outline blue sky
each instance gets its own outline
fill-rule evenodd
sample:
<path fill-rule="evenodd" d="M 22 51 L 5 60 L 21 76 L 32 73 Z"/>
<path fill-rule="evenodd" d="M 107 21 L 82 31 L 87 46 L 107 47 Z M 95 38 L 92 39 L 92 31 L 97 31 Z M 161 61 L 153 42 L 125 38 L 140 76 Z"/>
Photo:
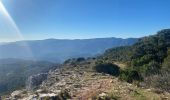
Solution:
<path fill-rule="evenodd" d="M 70 39 L 95 38 L 108 37 L 119 37 L 123 38 L 134 37 L 139 37 L 148 35 L 153 34 L 157 31 L 164 28 L 169 28 L 170 24 L 170 0 L 1 0 L 9 13 L 15 22 L 22 34 L 25 39 L 43 39 L 47 38 Z M 6 24 L 7 23 L 4 19 L 4 15 L 0 14 L 0 39 L 5 38 L 4 41 L 11 41 L 13 38 L 9 38 L 10 35 L 12 37 L 12 29 L 10 32 L 10 25 Z"/>

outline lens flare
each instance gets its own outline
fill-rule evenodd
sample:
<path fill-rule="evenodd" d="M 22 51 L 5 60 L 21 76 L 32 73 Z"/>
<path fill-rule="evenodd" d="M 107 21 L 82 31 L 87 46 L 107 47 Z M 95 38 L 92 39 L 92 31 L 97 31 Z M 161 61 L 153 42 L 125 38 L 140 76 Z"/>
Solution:
<path fill-rule="evenodd" d="M 5 17 L 11 25 L 12 26 L 14 26 L 11 28 L 15 28 L 13 29 L 17 32 L 15 32 L 19 37 L 17 38 L 22 39 L 23 39 L 22 35 L 21 35 L 19 30 L 16 24 L 12 18 L 7 11 L 3 5 L 1 1 L 0 2 L 0 13 L 3 13 L 1 14 L 5 16 Z"/>
<path fill-rule="evenodd" d="M 13 29 L 13 33 L 17 35 L 18 40 L 24 40 L 24 39 L 18 27 L 13 19 L 8 12 L 0 0 L 0 12 L 4 17 L 7 22 L 8 23 L 9 23 L 11 28 Z M 22 42 L 19 44 L 18 44 L 21 48 L 22 46 L 22 49 L 25 53 L 27 55 L 29 56 L 27 57 L 33 59 L 34 58 L 30 48 L 29 47 L 27 43 L 23 41 L 24 42 Z"/>

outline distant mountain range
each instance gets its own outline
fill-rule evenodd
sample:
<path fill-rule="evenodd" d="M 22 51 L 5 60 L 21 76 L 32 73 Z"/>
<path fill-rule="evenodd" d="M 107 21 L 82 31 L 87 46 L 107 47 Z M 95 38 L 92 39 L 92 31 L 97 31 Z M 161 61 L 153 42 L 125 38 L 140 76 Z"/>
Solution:
<path fill-rule="evenodd" d="M 135 38 L 122 39 L 120 38 L 97 38 L 95 39 L 77 39 L 73 40 L 61 39 L 53 39 L 39 40 L 25 41 L 21 41 L 13 42 L 2 44 L 0 46 L 0 59 L 8 58 L 12 58 L 34 60 L 32 59 L 39 60 L 55 61 L 61 62 L 69 58 L 80 57 L 84 57 L 95 56 L 95 55 L 103 53 L 105 50 L 112 47 L 125 46 L 134 44 L 139 39 Z"/>

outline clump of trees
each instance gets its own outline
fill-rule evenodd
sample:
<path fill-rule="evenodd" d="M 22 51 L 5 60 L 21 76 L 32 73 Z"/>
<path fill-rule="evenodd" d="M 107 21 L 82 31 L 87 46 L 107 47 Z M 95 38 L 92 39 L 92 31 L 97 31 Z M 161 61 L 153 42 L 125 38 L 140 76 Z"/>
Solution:
<path fill-rule="evenodd" d="M 95 67 L 94 65 L 94 70 L 95 70 L 100 73 L 104 73 L 109 74 L 114 76 L 118 76 L 120 73 L 120 69 L 117 65 L 110 63 L 101 63 L 97 64 Z"/>
<path fill-rule="evenodd" d="M 122 70 L 119 76 L 119 79 L 123 81 L 127 81 L 127 82 L 131 83 L 139 81 L 142 81 L 143 79 L 139 72 L 135 70 L 127 69 L 126 70 Z"/>

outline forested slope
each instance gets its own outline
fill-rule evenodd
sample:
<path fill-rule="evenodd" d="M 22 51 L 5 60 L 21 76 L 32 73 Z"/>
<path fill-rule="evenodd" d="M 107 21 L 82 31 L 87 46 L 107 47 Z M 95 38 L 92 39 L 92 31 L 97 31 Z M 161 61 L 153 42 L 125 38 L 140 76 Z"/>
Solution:
<path fill-rule="evenodd" d="M 98 58 L 104 62 L 120 62 L 126 64 L 126 66 L 127 66 L 125 71 L 122 71 L 122 73 L 120 76 L 121 79 L 124 80 L 131 82 L 134 80 L 131 78 L 134 78 L 138 80 L 146 82 L 148 86 L 154 86 L 165 90 L 170 91 L 168 85 L 170 85 L 169 79 L 168 76 L 170 76 L 170 71 L 169 73 L 170 67 L 170 29 L 165 29 L 160 31 L 155 35 L 150 36 L 141 38 L 138 42 L 131 46 L 126 46 L 115 48 L 110 49 L 106 51 L 103 55 Z M 158 82 L 159 79 L 159 84 Z M 161 83 L 160 81 L 161 79 Z"/>

